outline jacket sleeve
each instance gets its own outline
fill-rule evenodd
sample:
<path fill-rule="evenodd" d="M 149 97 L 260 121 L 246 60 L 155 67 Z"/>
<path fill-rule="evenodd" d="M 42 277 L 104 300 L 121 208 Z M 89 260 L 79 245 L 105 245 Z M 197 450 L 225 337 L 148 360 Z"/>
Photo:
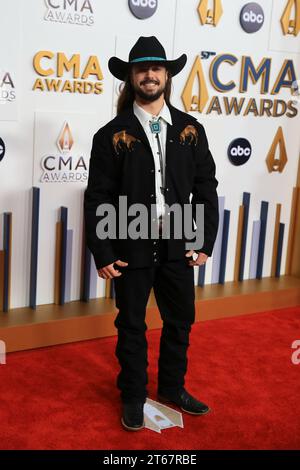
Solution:
<path fill-rule="evenodd" d="M 204 204 L 204 243 L 201 249 L 194 250 L 198 253 L 201 252 L 211 256 L 218 229 L 219 220 L 218 197 L 216 189 L 218 185 L 218 181 L 215 177 L 216 167 L 211 152 L 210 152 L 206 135 L 204 128 L 198 121 L 196 127 L 198 131 L 198 140 L 195 148 L 196 170 L 192 192 L 192 196 L 191 203 L 193 207 L 193 213 L 195 213 L 195 204 Z"/>
<path fill-rule="evenodd" d="M 96 232 L 97 223 L 101 220 L 101 216 L 96 216 L 97 207 L 101 204 L 106 203 L 114 204 L 114 199 L 117 189 L 117 165 L 109 138 L 101 128 L 94 136 L 90 158 L 88 184 L 84 196 L 84 213 L 86 242 L 88 247 L 92 253 L 95 261 L 96 268 L 98 269 L 112 263 L 118 259 L 114 252 L 110 238 L 99 239 Z"/>

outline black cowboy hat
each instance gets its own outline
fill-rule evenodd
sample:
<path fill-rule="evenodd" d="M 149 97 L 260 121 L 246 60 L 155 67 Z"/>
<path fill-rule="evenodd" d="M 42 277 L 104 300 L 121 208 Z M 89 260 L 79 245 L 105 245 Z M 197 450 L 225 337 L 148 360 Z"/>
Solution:
<path fill-rule="evenodd" d="M 109 59 L 108 66 L 111 73 L 120 80 L 124 81 L 129 71 L 130 67 L 134 64 L 145 62 L 158 62 L 165 66 L 171 74 L 173 76 L 180 72 L 186 64 L 187 58 L 186 54 L 183 54 L 178 58 L 174 60 L 167 60 L 165 50 L 161 44 L 155 36 L 147 37 L 140 37 L 132 48 L 129 54 L 129 61 L 126 62 L 116 57 L 112 57 Z"/>

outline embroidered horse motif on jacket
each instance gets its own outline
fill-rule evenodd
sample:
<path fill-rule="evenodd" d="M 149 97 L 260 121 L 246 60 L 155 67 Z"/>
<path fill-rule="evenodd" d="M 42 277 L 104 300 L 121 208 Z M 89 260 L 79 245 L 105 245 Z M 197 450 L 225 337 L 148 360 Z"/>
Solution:
<path fill-rule="evenodd" d="M 135 142 L 140 142 L 138 139 L 131 135 L 126 133 L 126 130 L 121 130 L 123 131 L 118 132 L 113 135 L 113 145 L 116 152 L 118 155 L 119 151 L 117 151 L 122 149 L 122 144 L 124 145 L 131 151 L 133 150 L 133 146 Z"/>
<path fill-rule="evenodd" d="M 183 144 L 188 140 L 188 143 L 190 146 L 193 141 L 194 145 L 197 145 L 198 137 L 198 133 L 196 129 L 193 125 L 187 125 L 184 129 L 180 134 L 180 143 Z"/>

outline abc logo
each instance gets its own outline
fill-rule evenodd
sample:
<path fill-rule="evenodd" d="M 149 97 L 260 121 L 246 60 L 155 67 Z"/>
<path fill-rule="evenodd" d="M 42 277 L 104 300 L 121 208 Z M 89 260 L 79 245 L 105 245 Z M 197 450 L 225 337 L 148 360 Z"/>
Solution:
<path fill-rule="evenodd" d="M 132 0 L 132 4 L 135 6 L 140 6 L 145 8 L 146 7 L 152 8 L 156 8 L 157 4 L 157 0 Z"/>
<path fill-rule="evenodd" d="M 158 2 L 158 0 L 130 0 L 128 1 L 129 7 L 130 9 L 134 16 L 135 16 L 140 19 L 145 19 L 151 17 L 155 12 L 157 8 Z"/>
<path fill-rule="evenodd" d="M 248 22 L 255 23 L 263 23 L 264 17 L 263 19 L 263 15 L 260 14 L 256 15 L 251 9 L 250 12 L 245 12 L 243 15 L 243 20 L 248 23 Z"/>
<path fill-rule="evenodd" d="M 260 5 L 256 3 L 252 2 L 245 5 L 242 9 L 240 15 L 240 23 L 243 29 L 248 33 L 252 33 L 258 31 L 262 26 L 264 22 L 264 13 Z"/>
<path fill-rule="evenodd" d="M 249 159 L 251 155 L 252 151 L 251 145 L 249 141 L 247 139 L 243 138 L 238 138 L 231 142 L 228 149 L 228 157 L 232 164 L 236 166 L 242 165 L 246 163 Z"/>
<path fill-rule="evenodd" d="M 5 145 L 3 140 L 2 139 L 1 137 L 0 139 L 0 161 L 2 160 L 5 154 Z"/>

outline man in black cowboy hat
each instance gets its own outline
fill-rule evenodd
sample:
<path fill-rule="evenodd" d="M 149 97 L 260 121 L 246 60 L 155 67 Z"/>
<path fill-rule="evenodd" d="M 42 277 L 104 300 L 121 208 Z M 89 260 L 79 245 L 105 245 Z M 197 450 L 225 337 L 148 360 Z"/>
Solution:
<path fill-rule="evenodd" d="M 189 414 L 200 415 L 209 412 L 209 407 L 189 394 L 184 387 L 184 379 L 187 368 L 187 352 L 191 327 L 195 319 L 194 266 L 204 264 L 212 252 L 218 226 L 218 201 L 216 189 L 218 183 L 215 177 L 215 164 L 209 149 L 204 127 L 194 118 L 170 105 L 171 80 L 185 65 L 187 58 L 185 54 L 175 60 L 167 60 L 164 48 L 156 37 L 140 37 L 130 52 L 128 63 L 113 56 L 109 61 L 109 69 L 116 78 L 125 82 L 118 101 L 117 116 L 95 134 L 91 154 L 88 184 L 84 200 L 87 243 L 93 255 L 99 276 L 104 279 L 114 279 L 116 306 L 119 310 L 115 323 L 118 333 L 116 352 L 121 368 L 117 381 L 123 405 L 122 423 L 127 430 L 138 430 L 144 426 L 143 409 L 147 394 L 147 349 L 145 315 L 150 292 L 152 287 L 163 322 L 158 369 L 158 399 L 163 402 L 174 404 Z M 147 210 L 147 223 L 157 229 L 156 236 L 134 237 L 109 234 L 107 238 L 99 235 L 99 221 L 104 221 L 104 214 L 98 209 L 109 204 L 118 212 L 120 227 L 124 210 L 120 206 L 120 196 L 126 197 L 127 205 L 142 204 Z M 192 207 L 194 215 L 198 205 L 204 204 L 204 243 L 195 250 L 187 249 L 187 236 L 176 237 L 173 229 L 165 237 L 163 227 L 172 220 L 169 209 L 173 204 Z"/>

